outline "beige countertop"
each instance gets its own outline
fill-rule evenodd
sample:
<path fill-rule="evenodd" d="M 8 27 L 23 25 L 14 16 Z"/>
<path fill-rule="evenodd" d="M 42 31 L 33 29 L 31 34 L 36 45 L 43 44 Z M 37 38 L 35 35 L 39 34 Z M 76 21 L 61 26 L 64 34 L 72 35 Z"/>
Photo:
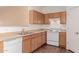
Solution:
<path fill-rule="evenodd" d="M 48 31 L 52 29 L 38 29 L 36 30 L 27 30 L 23 31 L 25 32 L 25 34 L 21 34 L 20 35 L 21 31 L 17 32 L 10 32 L 4 33 L 0 33 L 0 41 L 6 41 L 12 39 L 12 40 L 16 38 L 25 36 L 30 35 L 41 32 Z M 66 32 L 64 31 L 59 31 L 62 32 Z"/>
<path fill-rule="evenodd" d="M 25 34 L 21 34 L 21 35 L 17 33 L 21 33 L 19 32 L 10 32 L 4 33 L 0 33 L 0 41 L 4 41 L 11 40 L 12 38 L 12 40 L 16 38 L 25 36 L 30 35 L 37 33 L 46 31 L 46 30 L 41 29 L 37 30 L 27 30 L 23 32 L 29 32 Z"/>

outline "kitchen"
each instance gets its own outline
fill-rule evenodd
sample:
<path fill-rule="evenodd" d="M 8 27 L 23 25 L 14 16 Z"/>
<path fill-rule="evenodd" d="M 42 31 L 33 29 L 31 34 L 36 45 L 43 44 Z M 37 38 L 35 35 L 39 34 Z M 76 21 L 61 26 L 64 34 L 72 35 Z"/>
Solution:
<path fill-rule="evenodd" d="M 79 7 L 73 7 L 69 6 L 71 7 L 61 6 L 5 6 L 2 7 L 0 7 L 0 52 L 3 53 L 68 53 L 79 52 L 78 45 L 78 40 L 77 41 L 75 40 L 74 42 L 74 39 L 78 39 L 78 36 L 79 33 L 77 29 L 78 29 L 77 24 L 78 26 L 78 20 L 74 21 L 79 17 L 75 15 L 79 15 L 78 14 L 77 12 Z M 75 35 L 72 33 L 73 31 L 75 34 Z M 75 26 L 74 23 L 74 22 L 76 22 Z M 73 15 L 74 13 L 74 17 Z"/>

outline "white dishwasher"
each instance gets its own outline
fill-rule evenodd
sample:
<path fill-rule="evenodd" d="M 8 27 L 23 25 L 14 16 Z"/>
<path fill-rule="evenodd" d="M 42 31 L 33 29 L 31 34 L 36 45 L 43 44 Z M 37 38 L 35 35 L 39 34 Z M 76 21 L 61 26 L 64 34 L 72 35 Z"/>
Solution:
<path fill-rule="evenodd" d="M 47 44 L 54 45 L 55 46 L 59 46 L 59 32 L 58 31 L 48 30 L 47 33 Z"/>
<path fill-rule="evenodd" d="M 16 38 L 10 39 L 6 41 L 4 41 L 4 53 L 21 53 L 22 51 L 22 37 L 18 37 Z"/>

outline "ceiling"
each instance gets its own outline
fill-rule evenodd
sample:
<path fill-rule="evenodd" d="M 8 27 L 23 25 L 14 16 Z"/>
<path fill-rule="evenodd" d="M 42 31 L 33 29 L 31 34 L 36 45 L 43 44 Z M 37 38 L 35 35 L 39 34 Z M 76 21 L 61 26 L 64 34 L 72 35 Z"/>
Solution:
<path fill-rule="evenodd" d="M 66 6 L 31 6 L 31 8 L 41 12 L 45 14 L 48 13 L 52 13 L 59 12 L 66 11 Z"/>

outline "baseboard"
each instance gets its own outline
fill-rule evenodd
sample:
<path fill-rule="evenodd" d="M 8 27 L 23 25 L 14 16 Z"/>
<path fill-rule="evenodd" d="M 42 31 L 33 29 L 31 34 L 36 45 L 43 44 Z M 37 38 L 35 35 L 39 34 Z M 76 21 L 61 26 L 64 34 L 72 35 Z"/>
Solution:
<path fill-rule="evenodd" d="M 47 44 L 47 45 L 56 47 L 60 47 L 59 46 L 51 45 L 52 44 Z"/>

